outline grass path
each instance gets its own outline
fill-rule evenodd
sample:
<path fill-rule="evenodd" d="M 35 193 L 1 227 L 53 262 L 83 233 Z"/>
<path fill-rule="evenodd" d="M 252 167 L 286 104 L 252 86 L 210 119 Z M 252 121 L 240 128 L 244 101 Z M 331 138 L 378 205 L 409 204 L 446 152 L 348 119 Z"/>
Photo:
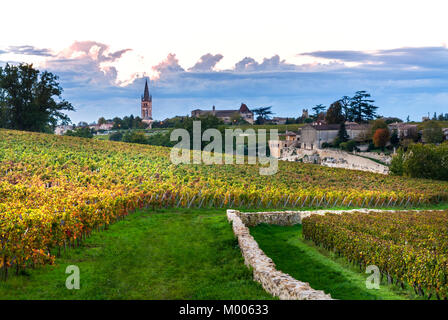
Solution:
<path fill-rule="evenodd" d="M 0 283 L 0 299 L 273 299 L 258 284 L 253 281 L 251 273 L 244 264 L 237 242 L 223 212 L 210 210 L 170 210 L 136 212 L 124 220 L 110 226 L 109 230 L 93 234 L 80 248 L 72 249 L 58 259 L 55 266 L 44 266 Z M 80 268 L 81 290 L 68 290 L 65 286 L 66 277 L 65 270 L 68 265 L 76 265 Z"/>
<path fill-rule="evenodd" d="M 379 290 L 371 289 L 366 289 L 365 282 L 368 275 L 363 273 L 358 269 L 349 264 L 342 258 L 338 258 L 329 252 L 316 246 L 310 242 L 303 240 L 302 235 L 301 225 L 283 227 L 281 226 L 262 224 L 251 228 L 251 233 L 254 237 L 263 251 L 273 260 L 279 270 L 289 274 L 295 278 L 302 281 L 307 282 L 315 289 L 323 290 L 334 298 L 339 299 L 359 300 L 393 299 L 391 300 L 412 299 L 418 298 L 409 290 L 405 291 L 393 286 L 382 283 Z"/>

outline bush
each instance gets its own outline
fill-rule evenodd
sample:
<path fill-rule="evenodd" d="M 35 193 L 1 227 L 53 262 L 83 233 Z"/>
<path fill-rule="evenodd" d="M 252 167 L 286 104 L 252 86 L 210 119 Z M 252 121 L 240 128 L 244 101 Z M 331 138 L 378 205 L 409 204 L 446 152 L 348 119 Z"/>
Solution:
<path fill-rule="evenodd" d="M 321 147 L 324 148 L 330 148 L 332 145 L 329 143 L 325 142 L 323 143 L 322 143 Z"/>
<path fill-rule="evenodd" d="M 144 133 L 143 132 L 133 131 L 129 131 L 124 135 L 122 140 L 123 142 L 134 143 L 143 144 L 147 144 L 147 139 Z"/>
<path fill-rule="evenodd" d="M 71 136 L 87 138 L 92 138 L 93 136 L 92 130 L 88 127 L 79 127 L 81 128 L 77 128 L 74 130 L 69 130 L 64 134 L 67 136 Z"/>
<path fill-rule="evenodd" d="M 391 168 L 391 172 L 398 175 L 403 175 L 411 177 L 433 179 L 444 180 L 448 180 L 448 143 L 443 144 L 438 146 L 432 145 L 414 144 L 409 146 L 406 152 L 404 152 L 400 149 L 398 154 L 392 159 Z"/>
<path fill-rule="evenodd" d="M 115 132 L 113 133 L 109 136 L 109 140 L 114 141 L 121 141 L 123 137 L 123 134 L 120 132 Z"/>

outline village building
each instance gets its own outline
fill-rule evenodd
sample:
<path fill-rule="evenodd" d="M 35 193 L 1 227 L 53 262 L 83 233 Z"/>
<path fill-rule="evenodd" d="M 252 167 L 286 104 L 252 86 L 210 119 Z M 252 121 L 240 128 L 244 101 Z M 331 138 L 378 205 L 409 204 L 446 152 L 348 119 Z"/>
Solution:
<path fill-rule="evenodd" d="M 271 121 L 269 121 L 273 124 L 281 125 L 286 124 L 286 123 L 288 119 L 289 118 L 281 117 L 273 117 Z"/>
<path fill-rule="evenodd" d="M 388 125 L 388 129 L 389 128 L 391 132 L 396 131 L 397 131 L 398 137 L 401 139 L 412 138 L 417 136 L 418 132 L 418 126 L 415 124 L 404 123 L 400 123 L 396 122 L 397 123 L 392 123 Z"/>
<path fill-rule="evenodd" d="M 254 122 L 254 115 L 252 111 L 248 108 L 246 104 L 242 103 L 238 110 L 216 110 L 215 106 L 212 107 L 212 110 L 208 110 L 196 109 L 191 112 L 191 117 L 197 118 L 202 116 L 211 115 L 215 116 L 220 119 L 225 123 L 228 124 L 232 122 L 232 116 L 239 115 L 244 120 L 251 124 L 255 123 Z"/>
<path fill-rule="evenodd" d="M 322 122 L 314 122 L 316 123 L 306 125 L 298 130 L 298 132 L 292 132 L 290 131 L 279 135 L 280 140 L 271 140 L 268 142 L 271 154 L 274 157 L 281 158 L 283 154 L 290 152 L 294 148 L 309 150 L 313 150 L 322 149 L 323 143 L 332 143 L 338 135 L 340 124 L 326 124 Z M 360 124 L 353 122 L 345 122 L 347 134 L 350 140 L 364 141 L 368 137 L 370 130 L 370 126 L 367 124 Z"/>
<path fill-rule="evenodd" d="M 62 135 L 66 133 L 67 131 L 75 129 L 73 125 L 61 125 L 56 127 L 54 133 L 57 135 Z"/>

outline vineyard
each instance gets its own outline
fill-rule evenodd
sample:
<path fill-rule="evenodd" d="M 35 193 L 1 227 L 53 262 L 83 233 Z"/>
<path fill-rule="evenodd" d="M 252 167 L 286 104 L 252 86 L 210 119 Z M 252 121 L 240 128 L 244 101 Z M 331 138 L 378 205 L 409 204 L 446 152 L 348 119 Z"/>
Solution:
<path fill-rule="evenodd" d="M 376 265 L 387 279 L 389 283 L 395 282 L 403 287 L 407 285 L 412 286 L 417 294 L 431 298 L 448 299 L 448 211 L 426 211 L 410 212 L 380 213 L 347 213 L 340 215 L 327 213 L 323 216 L 313 215 L 303 220 L 303 235 L 305 239 L 312 240 L 314 243 L 345 257 L 351 262 L 358 265 L 364 270 L 369 265 Z"/>
<path fill-rule="evenodd" d="M 157 147 L 15 131 L 0 130 L 0 232 L 1 254 L 0 259 L 1 277 L 6 278 L 11 271 L 18 273 L 21 269 L 54 262 L 55 255 L 65 248 L 77 245 L 94 230 L 101 230 L 138 208 L 182 207 L 187 208 L 285 208 L 326 207 L 343 206 L 366 207 L 407 206 L 437 203 L 448 199 L 448 183 L 380 175 L 366 172 L 352 171 L 295 163 L 279 163 L 278 173 L 272 176 L 259 176 L 259 165 L 175 165 L 170 162 L 170 149 Z"/>

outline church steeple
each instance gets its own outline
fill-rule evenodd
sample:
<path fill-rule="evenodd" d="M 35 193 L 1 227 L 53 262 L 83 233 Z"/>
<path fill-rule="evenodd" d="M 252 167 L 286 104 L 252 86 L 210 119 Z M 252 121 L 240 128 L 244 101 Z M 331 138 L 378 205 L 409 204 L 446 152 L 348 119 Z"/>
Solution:
<path fill-rule="evenodd" d="M 144 122 L 146 122 L 151 125 L 152 121 L 152 96 L 149 94 L 148 81 L 146 78 L 145 84 L 144 93 L 141 99 L 141 115 Z"/>
<path fill-rule="evenodd" d="M 145 85 L 144 94 L 142 100 L 143 101 L 150 101 L 152 100 L 150 95 L 149 93 L 148 82 L 146 78 Z"/>

